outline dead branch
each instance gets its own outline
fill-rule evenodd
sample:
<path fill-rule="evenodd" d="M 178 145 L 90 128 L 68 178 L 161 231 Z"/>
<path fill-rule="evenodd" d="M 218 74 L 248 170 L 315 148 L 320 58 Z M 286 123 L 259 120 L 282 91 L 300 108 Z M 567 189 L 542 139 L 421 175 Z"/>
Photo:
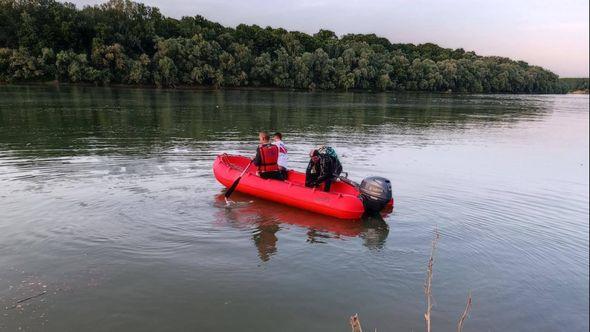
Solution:
<path fill-rule="evenodd" d="M 468 295 L 466 307 L 464 311 L 460 317 L 458 323 L 457 328 L 457 332 L 462 332 L 463 326 L 465 320 L 468 316 L 471 309 L 472 303 L 471 291 L 470 293 L 469 291 Z"/>
<path fill-rule="evenodd" d="M 432 239 L 431 253 L 428 264 L 427 275 L 426 282 L 425 280 L 424 290 L 426 298 L 427 306 L 424 316 L 426 324 L 426 328 L 427 332 L 431 332 L 431 314 L 433 298 L 432 297 L 432 282 L 433 270 L 434 256 L 438 240 L 440 236 L 437 228 L 435 228 L 435 232 L 433 240 Z"/>
<path fill-rule="evenodd" d="M 14 305 L 10 307 L 6 307 L 7 310 L 12 309 L 14 309 L 20 307 L 20 304 L 35 298 L 45 295 L 47 292 L 48 291 L 43 291 L 41 292 L 36 294 L 16 301 Z"/>
<path fill-rule="evenodd" d="M 352 332 L 362 332 L 362 329 L 359 318 L 358 319 L 358 314 L 354 314 L 356 315 L 351 316 L 349 322 L 351 326 L 352 330 Z"/>

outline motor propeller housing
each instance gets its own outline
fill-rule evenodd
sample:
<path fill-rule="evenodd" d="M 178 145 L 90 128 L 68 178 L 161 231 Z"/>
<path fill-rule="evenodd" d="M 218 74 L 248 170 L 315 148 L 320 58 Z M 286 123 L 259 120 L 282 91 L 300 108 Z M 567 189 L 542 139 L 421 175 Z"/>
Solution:
<path fill-rule="evenodd" d="M 377 176 L 371 176 L 363 179 L 359 187 L 360 195 L 366 212 L 370 214 L 378 213 L 380 211 L 392 200 L 392 191 L 391 182 L 385 178 Z"/>

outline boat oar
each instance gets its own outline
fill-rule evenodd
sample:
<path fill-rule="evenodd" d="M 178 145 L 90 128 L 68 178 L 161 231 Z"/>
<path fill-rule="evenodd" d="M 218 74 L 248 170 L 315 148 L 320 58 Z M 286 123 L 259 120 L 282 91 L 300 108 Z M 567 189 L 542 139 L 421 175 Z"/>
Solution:
<path fill-rule="evenodd" d="M 225 194 L 225 198 L 227 199 L 233 192 L 236 188 L 242 177 L 246 172 L 250 166 L 252 164 L 253 160 L 251 160 L 239 176 L 234 182 L 228 189 Z"/>

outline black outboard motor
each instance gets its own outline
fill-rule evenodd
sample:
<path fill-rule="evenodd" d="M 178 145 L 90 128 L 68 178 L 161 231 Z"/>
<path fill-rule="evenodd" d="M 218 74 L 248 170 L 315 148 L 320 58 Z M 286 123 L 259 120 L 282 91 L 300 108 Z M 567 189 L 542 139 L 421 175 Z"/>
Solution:
<path fill-rule="evenodd" d="M 378 213 L 380 211 L 387 205 L 392 198 L 392 190 L 390 181 L 386 178 L 375 176 L 364 178 L 359 187 L 360 195 L 366 212 L 370 214 Z"/>

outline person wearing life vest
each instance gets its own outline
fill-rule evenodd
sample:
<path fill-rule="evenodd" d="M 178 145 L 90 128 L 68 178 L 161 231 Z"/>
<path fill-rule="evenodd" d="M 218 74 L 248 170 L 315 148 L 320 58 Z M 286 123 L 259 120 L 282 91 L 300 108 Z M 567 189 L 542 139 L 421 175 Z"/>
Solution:
<path fill-rule="evenodd" d="M 279 152 L 278 163 L 279 167 L 284 179 L 287 179 L 288 173 L 287 174 L 288 160 L 287 149 L 285 145 L 282 140 L 282 135 L 280 132 L 276 132 L 273 136 L 273 144 L 277 146 L 279 148 Z"/>
<path fill-rule="evenodd" d="M 252 163 L 258 168 L 257 173 L 261 178 L 268 179 L 273 179 L 284 180 L 278 164 L 279 154 L 279 147 L 270 143 L 270 135 L 266 132 L 259 132 L 259 140 L 260 144 L 257 148 L 255 157 Z"/>

